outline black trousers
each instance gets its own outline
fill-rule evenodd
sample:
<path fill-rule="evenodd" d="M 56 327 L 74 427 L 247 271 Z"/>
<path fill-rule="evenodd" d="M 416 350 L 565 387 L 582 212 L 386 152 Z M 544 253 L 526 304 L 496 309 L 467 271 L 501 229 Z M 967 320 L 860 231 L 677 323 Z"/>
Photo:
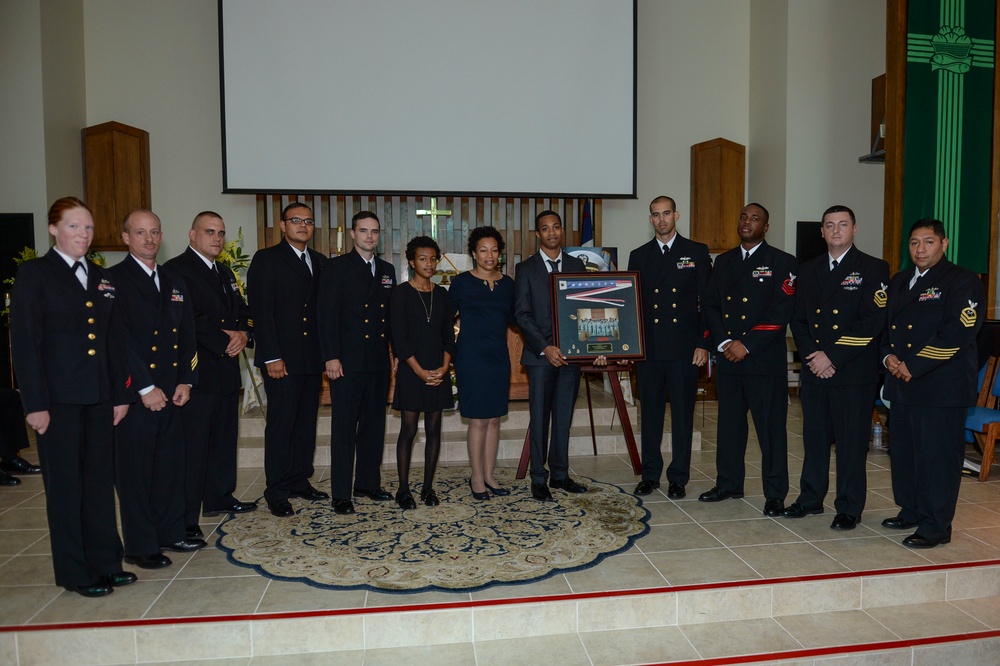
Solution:
<path fill-rule="evenodd" d="M 787 379 L 783 377 L 718 373 L 716 379 L 719 407 L 717 446 L 717 487 L 736 493 L 744 493 L 745 455 L 748 437 L 747 411 L 752 415 L 762 455 L 762 475 L 763 491 L 766 498 L 784 500 L 788 491 L 787 437 L 786 428 L 787 406 Z"/>
<path fill-rule="evenodd" d="M 698 369 L 688 358 L 662 361 L 652 360 L 641 363 L 637 368 L 642 422 L 641 444 L 642 464 L 642 479 L 650 481 L 659 481 L 663 468 L 663 459 L 661 447 L 667 396 L 669 391 L 671 415 L 671 441 L 672 457 L 667 472 L 668 482 L 684 486 L 689 482 L 694 413 L 697 391 Z"/>
<path fill-rule="evenodd" d="M 25 415 L 19 393 L 14 389 L 0 388 L 0 457 L 12 457 L 18 455 L 19 451 L 29 447 L 30 443 L 28 439 L 25 421 Z"/>
<path fill-rule="evenodd" d="M 565 480 L 568 476 L 568 439 L 581 376 L 580 365 L 568 365 L 557 367 L 546 365 L 525 365 L 529 381 L 529 410 L 530 470 L 531 482 L 535 484 L 545 484 L 550 476 L 555 480 Z M 551 421 L 551 440 L 549 437 Z"/>
<path fill-rule="evenodd" d="M 317 418 L 321 384 L 321 375 L 288 375 L 279 379 L 271 379 L 264 371 L 264 383 L 268 404 L 265 432 L 264 457 L 265 474 L 267 486 L 263 497 L 271 504 L 287 500 L 291 492 L 309 489 L 314 469 L 313 465 L 316 443 Z"/>
<path fill-rule="evenodd" d="M 56 585 L 76 587 L 95 584 L 104 576 L 121 571 L 123 551 L 117 528 L 114 492 L 113 451 L 113 406 L 111 400 L 93 405 L 76 405 L 53 403 L 49 406 L 50 423 L 46 433 L 37 436 L 39 455 L 42 471 Z"/>
<path fill-rule="evenodd" d="M 835 508 L 837 512 L 860 518 L 865 507 L 867 487 L 866 478 L 866 463 L 872 411 L 876 393 L 876 384 L 836 386 L 806 382 L 801 385 L 801 401 L 803 416 L 804 459 L 800 483 L 800 493 L 796 501 L 806 508 L 822 508 L 829 486 L 831 432 L 836 446 L 836 489 Z"/>
<path fill-rule="evenodd" d="M 207 511 L 220 510 L 233 504 L 236 500 L 233 494 L 236 487 L 239 406 L 239 390 L 223 394 L 192 392 L 190 402 L 181 410 L 185 444 L 185 525 L 194 525 L 199 523 L 202 507 Z"/>
<path fill-rule="evenodd" d="M 160 546 L 180 541 L 185 537 L 184 438 L 180 409 L 168 402 L 164 409 L 154 413 L 138 402 L 132 405 L 126 417 L 115 429 L 115 480 L 119 498 L 125 553 L 132 555 L 148 555 L 160 552 Z"/>
<path fill-rule="evenodd" d="M 351 498 L 353 489 L 375 490 L 381 486 L 380 473 L 384 447 L 387 396 L 390 377 L 389 372 L 346 372 L 341 378 L 330 382 L 332 403 L 331 458 L 331 495 L 334 500 Z"/>
<path fill-rule="evenodd" d="M 935 539 L 950 535 L 960 489 L 965 449 L 964 428 L 967 412 L 967 407 L 912 406 L 893 401 L 889 415 L 891 437 L 890 462 L 894 501 L 900 508 L 900 515 L 905 521 L 918 523 L 917 532 L 926 538 Z"/>

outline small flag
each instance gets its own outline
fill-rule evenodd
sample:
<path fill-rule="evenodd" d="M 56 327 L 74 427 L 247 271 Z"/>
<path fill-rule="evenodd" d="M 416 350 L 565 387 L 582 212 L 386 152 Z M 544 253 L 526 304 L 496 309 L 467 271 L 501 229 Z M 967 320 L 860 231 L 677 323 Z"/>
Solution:
<path fill-rule="evenodd" d="M 583 247 L 594 247 L 594 238 L 593 221 L 591 215 L 591 199 L 585 199 L 582 213 L 581 226 L 581 241 L 580 245 Z"/>

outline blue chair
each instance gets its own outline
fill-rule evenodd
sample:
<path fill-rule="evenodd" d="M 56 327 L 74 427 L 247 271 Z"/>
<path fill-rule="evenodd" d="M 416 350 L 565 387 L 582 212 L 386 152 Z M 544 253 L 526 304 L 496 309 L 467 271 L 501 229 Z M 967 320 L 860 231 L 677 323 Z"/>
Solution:
<path fill-rule="evenodd" d="M 995 442 L 1000 436 L 1000 409 L 997 408 L 1000 401 L 1000 372 L 998 372 L 998 357 L 990 356 L 980 375 L 980 388 L 976 406 L 969 408 L 965 425 L 967 441 L 973 444 L 982 454 L 982 458 L 979 481 L 986 481 L 993 463 Z"/>

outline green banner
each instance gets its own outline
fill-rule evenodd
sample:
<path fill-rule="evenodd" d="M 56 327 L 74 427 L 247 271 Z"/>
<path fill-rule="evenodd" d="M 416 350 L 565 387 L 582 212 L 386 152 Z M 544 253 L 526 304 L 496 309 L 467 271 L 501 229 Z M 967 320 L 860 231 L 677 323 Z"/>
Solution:
<path fill-rule="evenodd" d="M 981 274 L 989 271 L 990 196 L 992 112 L 994 84 L 995 0 L 911 0 L 908 4 L 906 94 L 902 212 L 902 269 L 912 266 L 908 249 L 909 226 L 920 218 L 935 218 L 943 221 L 949 240 L 948 259 Z"/>

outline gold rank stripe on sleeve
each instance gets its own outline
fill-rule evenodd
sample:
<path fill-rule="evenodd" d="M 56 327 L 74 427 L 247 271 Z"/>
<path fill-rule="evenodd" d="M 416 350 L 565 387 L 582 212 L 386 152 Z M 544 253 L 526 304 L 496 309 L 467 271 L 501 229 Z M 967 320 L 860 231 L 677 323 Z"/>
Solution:
<path fill-rule="evenodd" d="M 195 370 L 198 364 L 198 356 L 196 351 L 191 360 L 191 371 Z"/>
<path fill-rule="evenodd" d="M 959 348 L 939 348 L 931 346 L 926 346 L 915 355 L 918 357 L 926 358 L 934 360 L 947 360 L 953 357 L 958 352 Z"/>
<path fill-rule="evenodd" d="M 969 301 L 969 307 L 963 309 L 960 315 L 960 321 L 965 327 L 969 328 L 974 327 L 977 319 L 977 313 L 976 311 L 977 303 L 971 301 Z"/>
<path fill-rule="evenodd" d="M 868 345 L 873 338 L 871 337 L 862 337 L 842 336 L 833 344 L 847 346 L 858 346 L 862 347 Z"/>
<path fill-rule="evenodd" d="M 247 326 L 250 326 L 248 327 L 253 328 L 253 320 L 249 318 L 247 320 Z"/>

